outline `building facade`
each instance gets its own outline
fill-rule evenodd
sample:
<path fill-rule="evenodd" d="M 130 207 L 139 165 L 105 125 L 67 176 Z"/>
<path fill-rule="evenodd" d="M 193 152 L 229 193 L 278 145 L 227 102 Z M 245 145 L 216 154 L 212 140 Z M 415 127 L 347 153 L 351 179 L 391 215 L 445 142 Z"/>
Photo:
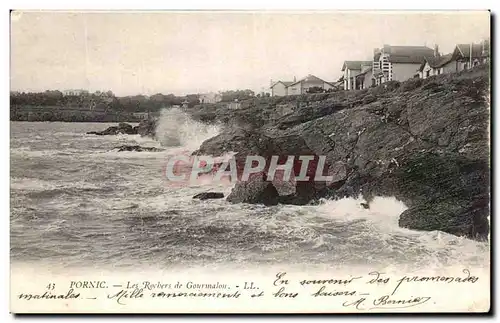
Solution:
<path fill-rule="evenodd" d="M 71 90 L 67 90 L 63 91 L 63 95 L 66 96 L 76 96 L 86 94 L 90 93 L 88 92 L 90 91 L 79 89 L 73 89 Z"/>
<path fill-rule="evenodd" d="M 287 82 L 283 81 L 277 81 L 271 85 L 271 95 L 275 96 L 298 95 L 308 93 L 313 88 L 318 88 L 323 90 L 327 90 L 335 88 L 335 85 L 329 82 L 323 80 L 313 75 L 309 74 L 309 75 L 298 81 Z"/>
<path fill-rule="evenodd" d="M 490 58 L 490 45 L 489 40 L 485 40 L 478 44 L 457 44 L 452 54 L 454 60 L 456 65 L 456 70 L 457 72 L 471 68 L 489 62 Z"/>
<path fill-rule="evenodd" d="M 287 86 L 292 84 L 294 82 L 289 82 L 279 81 L 271 85 L 270 90 L 271 88 L 271 96 L 286 96 L 287 94 Z"/>
<path fill-rule="evenodd" d="M 201 104 L 206 103 L 216 103 L 221 101 L 222 99 L 222 95 L 218 93 L 210 92 L 211 93 L 200 94 L 199 96 L 199 100 Z"/>
<path fill-rule="evenodd" d="M 344 85 L 344 90 L 360 89 L 360 85 L 357 81 L 361 79 L 356 77 L 361 74 L 373 65 L 371 61 L 345 61 L 342 68 Z"/>
<path fill-rule="evenodd" d="M 384 45 L 382 49 L 374 48 L 373 71 L 373 75 L 375 79 L 375 86 L 392 80 L 399 81 L 404 81 L 415 76 L 416 72 L 424 61 L 425 57 L 433 57 L 435 50 L 425 46 L 398 46 Z"/>

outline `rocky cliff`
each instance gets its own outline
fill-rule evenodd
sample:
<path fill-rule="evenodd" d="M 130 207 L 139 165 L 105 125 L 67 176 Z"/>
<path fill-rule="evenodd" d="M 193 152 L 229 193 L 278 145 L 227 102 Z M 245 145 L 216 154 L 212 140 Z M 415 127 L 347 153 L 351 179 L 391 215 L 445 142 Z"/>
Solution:
<path fill-rule="evenodd" d="M 195 154 L 219 155 L 234 150 L 239 161 L 248 154 L 258 154 L 266 157 L 308 154 L 327 157 L 328 174 L 335 178 L 330 183 L 300 182 L 292 195 L 279 196 L 279 187 L 275 190 L 264 184 L 237 183 L 228 201 L 270 204 L 281 203 L 304 204 L 324 197 L 337 198 L 362 196 L 369 201 L 375 196 L 395 196 L 409 207 L 400 217 L 399 226 L 421 230 L 439 230 L 476 239 L 486 239 L 488 234 L 489 198 L 489 87 L 490 81 L 489 66 L 481 66 L 461 73 L 436 76 L 425 80 L 415 79 L 400 83 L 390 82 L 377 87 L 364 90 L 277 98 L 256 99 L 242 102 L 242 109 L 232 111 L 217 105 L 195 107 L 192 111 L 193 117 L 206 122 L 220 121 L 228 126 L 218 136 L 206 140 Z M 261 190 L 267 194 L 261 194 L 255 190 Z"/>

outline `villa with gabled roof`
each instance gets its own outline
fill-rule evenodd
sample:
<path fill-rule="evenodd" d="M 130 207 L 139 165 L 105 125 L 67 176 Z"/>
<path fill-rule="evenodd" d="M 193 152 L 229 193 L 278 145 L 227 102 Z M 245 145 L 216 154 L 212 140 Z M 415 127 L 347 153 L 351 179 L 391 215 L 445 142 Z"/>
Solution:
<path fill-rule="evenodd" d="M 320 88 L 325 90 L 332 89 L 336 86 L 333 83 L 323 80 L 316 76 L 310 74 L 305 77 L 297 81 L 294 77 L 294 81 L 279 81 L 272 83 L 270 87 L 272 96 L 278 96 L 295 95 L 308 93 L 310 88 Z"/>

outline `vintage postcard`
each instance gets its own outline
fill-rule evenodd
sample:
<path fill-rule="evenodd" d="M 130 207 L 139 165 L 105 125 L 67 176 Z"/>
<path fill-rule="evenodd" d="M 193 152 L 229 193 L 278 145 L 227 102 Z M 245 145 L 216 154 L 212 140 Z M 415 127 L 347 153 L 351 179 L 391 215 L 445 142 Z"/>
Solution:
<path fill-rule="evenodd" d="M 490 11 L 10 11 L 10 309 L 12 313 L 399 313 L 490 312 Z"/>

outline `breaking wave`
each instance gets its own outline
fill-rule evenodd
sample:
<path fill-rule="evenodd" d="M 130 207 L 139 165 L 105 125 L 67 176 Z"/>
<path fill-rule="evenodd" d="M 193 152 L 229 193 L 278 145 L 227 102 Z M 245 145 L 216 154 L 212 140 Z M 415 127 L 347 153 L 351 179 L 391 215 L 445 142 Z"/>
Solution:
<path fill-rule="evenodd" d="M 216 125 L 207 125 L 192 119 L 189 115 L 178 108 L 173 108 L 169 109 L 162 109 L 156 130 L 156 136 L 162 145 L 168 147 L 176 147 L 180 146 L 191 151 L 198 149 L 202 142 L 209 138 L 216 136 L 219 132 L 219 127 Z"/>

